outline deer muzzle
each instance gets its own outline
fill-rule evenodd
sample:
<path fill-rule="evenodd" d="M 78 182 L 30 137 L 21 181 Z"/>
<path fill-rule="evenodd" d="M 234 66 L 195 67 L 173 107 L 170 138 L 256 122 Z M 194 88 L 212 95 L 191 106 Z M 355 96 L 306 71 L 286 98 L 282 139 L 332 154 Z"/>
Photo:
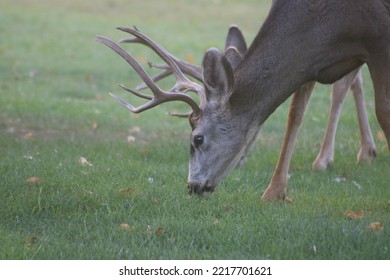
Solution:
<path fill-rule="evenodd" d="M 188 183 L 188 187 L 189 191 L 190 194 L 194 194 L 193 193 L 198 195 L 201 196 L 212 193 L 214 191 L 215 187 L 213 186 L 208 186 L 207 184 L 203 185 L 202 185 L 198 183 Z"/>

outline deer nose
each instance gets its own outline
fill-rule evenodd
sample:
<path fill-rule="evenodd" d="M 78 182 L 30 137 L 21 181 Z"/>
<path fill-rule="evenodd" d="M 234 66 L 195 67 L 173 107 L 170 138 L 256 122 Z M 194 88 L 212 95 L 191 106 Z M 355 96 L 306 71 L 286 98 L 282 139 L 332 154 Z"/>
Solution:
<path fill-rule="evenodd" d="M 194 193 L 201 196 L 202 195 L 203 195 L 206 193 L 212 193 L 214 190 L 214 188 L 209 186 L 206 185 L 208 184 L 202 185 L 198 183 L 188 183 L 188 185 L 189 193 L 192 194 Z"/>
<path fill-rule="evenodd" d="M 189 194 L 193 194 L 194 193 L 200 195 L 202 194 L 202 188 L 200 184 L 196 183 L 188 183 Z"/>

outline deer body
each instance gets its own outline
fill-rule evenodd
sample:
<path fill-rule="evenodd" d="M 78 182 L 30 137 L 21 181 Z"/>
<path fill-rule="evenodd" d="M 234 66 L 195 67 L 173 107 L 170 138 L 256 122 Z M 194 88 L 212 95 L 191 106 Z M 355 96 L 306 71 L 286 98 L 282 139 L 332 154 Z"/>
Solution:
<path fill-rule="evenodd" d="M 188 184 L 190 189 L 197 193 L 213 190 L 220 180 L 226 176 L 246 154 L 263 123 L 285 100 L 295 92 L 290 108 L 288 125 L 278 165 L 263 198 L 271 201 L 284 199 L 287 188 L 287 173 L 297 132 L 303 117 L 307 102 L 315 82 L 332 83 L 367 62 L 374 83 L 377 117 L 390 145 L 390 80 L 388 76 L 390 65 L 390 31 L 389 0 L 348 0 L 343 1 L 335 0 L 275 0 L 267 18 L 251 46 L 242 58 L 233 51 L 222 53 L 216 49 L 211 49 L 206 52 L 202 63 L 203 75 L 203 87 L 191 83 L 185 79 L 170 55 L 160 47 L 147 41 L 137 30 L 121 29 L 146 42 L 162 57 L 173 70 L 178 82 L 170 92 L 161 91 L 121 48 L 105 38 L 97 39 L 113 49 L 125 59 L 139 74 L 153 93 L 153 97 L 144 95 L 130 89 L 124 88 L 142 98 L 151 99 L 148 103 L 137 108 L 116 97 L 121 103 L 134 112 L 141 112 L 164 102 L 175 100 L 184 101 L 192 107 L 193 111 L 189 118 L 192 129 Z M 192 90 L 198 93 L 201 101 L 198 107 L 179 90 Z"/>
<path fill-rule="evenodd" d="M 270 13 L 262 28 L 249 49 L 247 54 L 235 73 L 235 80 L 237 89 L 232 95 L 231 100 L 234 108 L 235 101 L 242 108 L 253 109 L 253 113 L 247 111 L 247 119 L 252 119 L 264 122 L 272 112 L 295 91 L 290 110 L 286 135 L 277 167 L 269 185 L 262 198 L 269 200 L 278 200 L 284 198 L 287 187 L 288 167 L 298 129 L 300 125 L 313 84 L 312 80 L 324 83 L 332 83 L 339 79 L 364 63 L 368 64 L 373 77 L 377 99 L 383 102 L 376 102 L 377 115 L 388 141 L 390 140 L 390 88 L 385 81 L 390 65 L 390 21 L 389 12 L 382 1 L 300 1 L 307 9 L 298 8 L 297 1 L 283 1 L 275 1 Z M 306 88 L 296 92 L 302 84 L 306 84 Z M 285 23 L 289 22 L 296 22 L 299 18 L 299 25 Z M 351 14 L 356 16 L 342 16 Z M 387 61 L 384 66 L 383 60 Z"/>
<path fill-rule="evenodd" d="M 292 1 L 280 0 L 275 1 L 268 17 L 235 73 L 236 90 L 232 95 L 232 103 L 248 102 L 238 107 L 260 109 L 259 118 L 261 123 L 283 102 L 302 85 L 312 80 L 324 83 L 333 83 L 364 63 L 369 62 L 371 53 L 385 52 L 389 42 L 389 13 L 383 15 L 384 11 L 382 1 L 309 1 Z M 374 10 L 370 17 L 366 16 L 367 12 Z M 382 18 L 378 17 L 382 12 Z M 257 106 L 252 105 L 256 102 Z"/>

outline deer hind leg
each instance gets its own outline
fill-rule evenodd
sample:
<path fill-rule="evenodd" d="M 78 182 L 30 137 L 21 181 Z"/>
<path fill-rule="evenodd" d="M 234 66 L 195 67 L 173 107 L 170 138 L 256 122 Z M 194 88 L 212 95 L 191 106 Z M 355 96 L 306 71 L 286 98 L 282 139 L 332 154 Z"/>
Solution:
<path fill-rule="evenodd" d="M 358 162 L 370 162 L 376 155 L 376 151 L 374 142 L 371 131 L 369 126 L 368 119 L 363 96 L 362 80 L 360 68 L 356 69 L 338 81 L 334 83 L 332 87 L 331 104 L 331 111 L 329 117 L 328 125 L 326 131 L 320 151 L 316 159 L 313 163 L 313 170 L 323 170 L 328 168 L 333 162 L 335 137 L 340 114 L 344 100 L 350 87 L 352 90 L 356 107 L 360 130 L 361 138 L 361 143 L 359 152 L 357 156 Z"/>
<path fill-rule="evenodd" d="M 262 197 L 264 200 L 273 201 L 284 200 L 287 190 L 288 172 L 291 159 L 299 128 L 302 122 L 303 118 L 310 96 L 316 82 L 309 82 L 301 87 L 299 90 L 294 93 L 290 106 L 286 131 L 283 141 L 282 148 L 279 157 L 278 162 L 271 180 Z"/>
<path fill-rule="evenodd" d="M 343 103 L 346 96 L 351 85 L 357 74 L 356 70 L 347 75 L 341 79 L 335 82 L 332 87 L 331 102 L 331 108 L 327 127 L 325 135 L 318 155 L 312 166 L 314 170 L 323 170 L 328 168 L 333 162 L 335 137 L 338 123 Z"/>
<path fill-rule="evenodd" d="M 357 163 L 367 162 L 371 162 L 376 156 L 376 151 L 375 144 L 369 124 L 364 99 L 363 84 L 362 86 L 363 81 L 362 78 L 361 71 L 359 71 L 356 76 L 356 77 L 351 86 L 352 91 L 354 96 L 355 105 L 356 105 L 357 114 L 360 130 L 361 141 L 360 144 L 360 149 L 357 155 Z"/>
<path fill-rule="evenodd" d="M 390 69 L 390 48 L 385 55 L 380 57 L 376 60 L 372 61 L 368 64 L 374 84 L 375 96 L 375 103 L 376 115 L 380 125 L 385 135 L 387 142 L 389 150 L 390 152 L 390 75 L 389 77 Z"/>

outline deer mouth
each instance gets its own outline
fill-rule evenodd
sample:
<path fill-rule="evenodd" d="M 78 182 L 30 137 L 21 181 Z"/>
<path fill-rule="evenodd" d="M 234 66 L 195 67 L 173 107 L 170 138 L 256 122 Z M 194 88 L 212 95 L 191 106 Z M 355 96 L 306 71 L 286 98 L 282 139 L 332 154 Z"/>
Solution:
<path fill-rule="evenodd" d="M 188 186 L 189 190 L 189 194 L 196 194 L 200 196 L 204 196 L 212 193 L 213 191 L 214 193 L 215 186 L 209 186 L 206 181 L 206 183 L 205 185 L 195 184 L 189 184 Z"/>

